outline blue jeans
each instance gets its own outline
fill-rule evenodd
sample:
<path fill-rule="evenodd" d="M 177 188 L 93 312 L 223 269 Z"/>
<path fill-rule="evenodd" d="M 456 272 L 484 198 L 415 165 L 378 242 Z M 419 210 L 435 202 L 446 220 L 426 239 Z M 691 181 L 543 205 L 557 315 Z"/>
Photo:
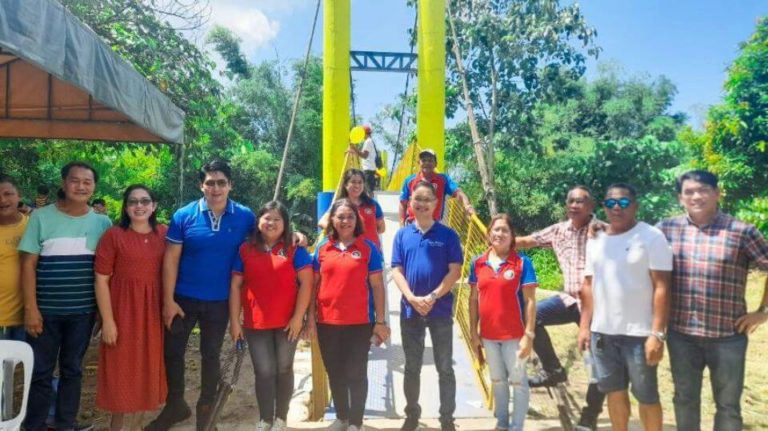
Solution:
<path fill-rule="evenodd" d="M 22 324 L 18 326 L 10 326 L 0 327 L 0 340 L 26 341 L 26 335 L 25 328 Z"/>
<path fill-rule="evenodd" d="M 522 431 L 529 404 L 529 389 L 524 364 L 518 364 L 517 354 L 519 347 L 519 339 L 502 341 L 482 339 L 493 387 L 495 411 L 497 422 L 496 428 L 514 431 Z M 509 421 L 509 414 L 510 384 L 513 384 L 513 406 L 511 427 Z"/>
<path fill-rule="evenodd" d="M 426 333 L 426 329 L 429 328 L 433 349 L 434 362 L 438 373 L 440 405 L 439 413 L 441 423 L 452 422 L 456 404 L 456 384 L 452 357 L 453 321 L 452 317 L 434 318 L 418 316 L 409 319 L 400 319 L 402 343 L 405 355 L 404 390 L 406 401 L 405 413 L 410 418 L 419 418 L 422 411 L 418 402 L 420 391 L 420 376 L 423 360 Z"/>
<path fill-rule="evenodd" d="M 672 375 L 675 390 L 673 399 L 678 430 L 684 431 L 693 430 L 700 431 L 702 377 L 704 368 L 708 366 L 716 411 L 713 429 L 719 431 L 734 431 L 741 430 L 743 426 L 740 404 L 740 400 L 744 386 L 745 364 L 748 340 L 746 336 L 741 334 L 720 338 L 699 337 L 686 335 L 670 330 L 668 342 Z"/>
<path fill-rule="evenodd" d="M 27 342 L 31 345 L 34 355 L 34 364 L 27 411 L 24 426 L 27 431 L 42 431 L 47 429 L 46 422 L 53 397 L 52 376 L 58 360 L 59 368 L 59 382 L 56 400 L 55 425 L 57 430 L 73 429 L 80 404 L 82 369 L 82 361 L 88 347 L 94 323 L 95 313 L 69 315 L 43 315 L 43 332 L 37 337 L 28 337 Z"/>
<path fill-rule="evenodd" d="M 627 390 L 631 382 L 631 392 L 640 404 L 655 404 L 659 402 L 659 397 L 657 377 L 657 366 L 647 366 L 645 355 L 645 342 L 647 337 L 602 334 L 593 332 L 591 342 L 591 350 L 596 367 L 599 389 L 604 393 Z"/>

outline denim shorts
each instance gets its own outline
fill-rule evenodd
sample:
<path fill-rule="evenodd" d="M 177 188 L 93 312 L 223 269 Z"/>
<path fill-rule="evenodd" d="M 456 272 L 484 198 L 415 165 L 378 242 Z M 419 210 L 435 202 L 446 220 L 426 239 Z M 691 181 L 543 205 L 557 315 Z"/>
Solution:
<path fill-rule="evenodd" d="M 604 393 L 626 390 L 631 385 L 631 392 L 638 401 L 643 404 L 655 404 L 659 402 L 659 396 L 657 378 L 657 366 L 648 366 L 645 357 L 645 345 L 646 337 L 642 337 L 618 335 L 609 335 L 597 333 L 592 333 L 591 344 L 592 355 L 594 359 L 598 382 L 598 388 Z"/>

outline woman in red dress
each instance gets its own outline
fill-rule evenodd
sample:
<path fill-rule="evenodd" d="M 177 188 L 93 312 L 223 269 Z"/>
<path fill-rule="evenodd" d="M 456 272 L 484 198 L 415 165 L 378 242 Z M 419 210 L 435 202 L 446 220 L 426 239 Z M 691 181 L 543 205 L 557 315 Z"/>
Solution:
<path fill-rule="evenodd" d="M 96 297 L 102 321 L 102 340 L 99 356 L 96 406 L 112 413 L 110 430 L 121 430 L 124 424 L 124 415 L 158 409 L 165 400 L 167 393 L 163 355 L 162 294 L 161 272 L 165 245 L 166 226 L 158 225 L 156 219 L 157 202 L 152 192 L 144 185 L 131 185 L 124 191 L 120 224 L 109 229 L 100 240 L 95 256 Z"/>

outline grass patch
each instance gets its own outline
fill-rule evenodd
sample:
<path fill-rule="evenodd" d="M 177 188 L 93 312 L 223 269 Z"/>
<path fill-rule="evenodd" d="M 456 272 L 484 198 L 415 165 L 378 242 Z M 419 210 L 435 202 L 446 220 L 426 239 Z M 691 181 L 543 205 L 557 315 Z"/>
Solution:
<path fill-rule="evenodd" d="M 749 339 L 744 390 L 742 400 L 742 412 L 745 430 L 768 430 L 767 408 L 768 404 L 768 361 L 764 356 L 768 350 L 768 325 L 763 325 Z M 581 355 L 576 352 L 576 340 L 578 329 L 575 324 L 547 328 L 561 361 L 569 370 L 569 390 L 574 396 L 579 406 L 584 406 L 587 379 Z M 675 420 L 672 399 L 674 392 L 667 350 L 659 367 L 658 379 L 665 424 L 673 424 Z M 702 429 L 712 429 L 715 412 L 708 372 L 705 370 L 702 386 Z M 762 297 L 766 274 L 752 273 L 749 278 L 747 289 L 748 310 L 755 310 Z M 545 392 L 533 390 L 531 400 L 531 407 L 546 411 L 546 416 L 551 416 L 552 404 Z M 637 407 L 633 400 L 632 417 L 638 419 Z M 607 410 L 605 406 L 601 418 L 607 418 Z M 550 292 L 540 292 L 542 298 L 548 296 Z"/>

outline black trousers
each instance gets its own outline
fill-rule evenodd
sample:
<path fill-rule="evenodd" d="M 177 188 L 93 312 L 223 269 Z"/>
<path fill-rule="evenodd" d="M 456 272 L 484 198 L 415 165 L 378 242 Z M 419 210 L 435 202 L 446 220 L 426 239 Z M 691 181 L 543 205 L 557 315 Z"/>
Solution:
<path fill-rule="evenodd" d="M 338 420 L 349 420 L 349 426 L 354 425 L 359 428 L 362 424 L 367 396 L 368 385 L 367 372 L 368 355 L 372 333 L 372 324 L 348 325 L 337 325 L 317 324 L 317 331 L 320 350 L 327 371 L 332 396 Z"/>
<path fill-rule="evenodd" d="M 172 333 L 166 329 L 164 351 L 168 389 L 167 405 L 183 402 L 185 386 L 185 356 L 188 340 L 193 328 L 198 324 L 200 328 L 201 382 L 201 392 L 197 405 L 205 405 L 213 403 L 220 374 L 220 353 L 229 318 L 228 301 L 205 301 L 176 295 L 175 299 L 186 315 L 182 320 L 182 329 L 176 334 Z"/>

